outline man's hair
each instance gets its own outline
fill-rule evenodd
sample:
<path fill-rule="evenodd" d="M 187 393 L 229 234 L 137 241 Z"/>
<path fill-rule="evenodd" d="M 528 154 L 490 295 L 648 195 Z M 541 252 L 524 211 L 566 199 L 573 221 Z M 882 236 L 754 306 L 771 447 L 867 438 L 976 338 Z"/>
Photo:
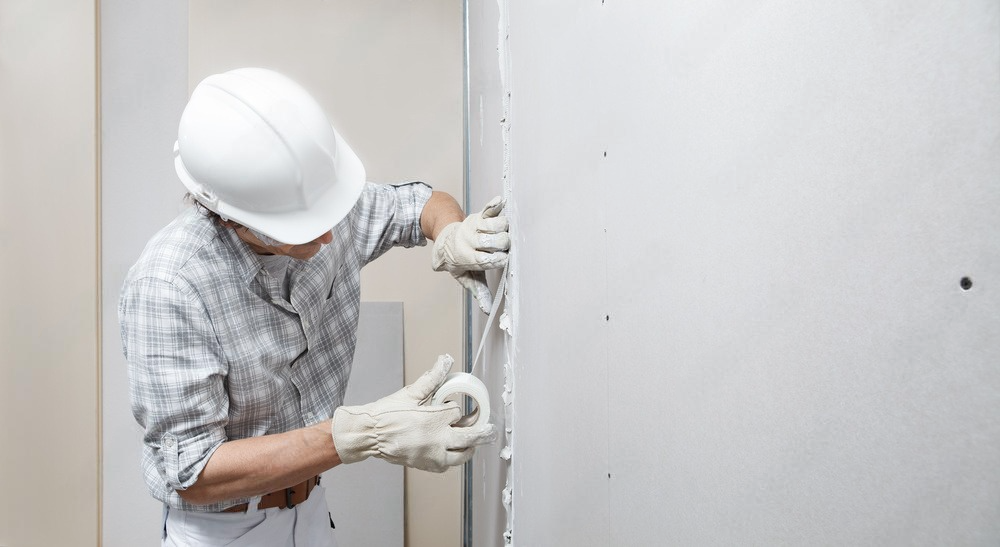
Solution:
<path fill-rule="evenodd" d="M 224 222 L 221 216 L 211 210 L 199 201 L 189 192 L 183 196 L 183 202 L 186 204 L 194 207 L 203 215 L 214 219 L 216 223 L 223 224 Z"/>

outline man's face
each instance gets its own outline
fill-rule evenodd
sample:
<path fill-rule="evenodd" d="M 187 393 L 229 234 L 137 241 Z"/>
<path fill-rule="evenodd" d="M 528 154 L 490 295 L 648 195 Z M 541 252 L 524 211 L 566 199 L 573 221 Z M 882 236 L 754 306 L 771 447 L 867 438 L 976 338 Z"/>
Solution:
<path fill-rule="evenodd" d="M 285 255 L 300 260 L 308 260 L 317 254 L 323 245 L 330 243 L 332 240 L 332 231 L 328 231 L 315 239 L 307 243 L 296 245 L 287 244 L 275 245 L 267 245 L 258 238 L 246 227 L 241 226 L 235 229 L 238 237 L 245 242 L 255 253 L 263 255 L 271 254 L 276 255 Z"/>

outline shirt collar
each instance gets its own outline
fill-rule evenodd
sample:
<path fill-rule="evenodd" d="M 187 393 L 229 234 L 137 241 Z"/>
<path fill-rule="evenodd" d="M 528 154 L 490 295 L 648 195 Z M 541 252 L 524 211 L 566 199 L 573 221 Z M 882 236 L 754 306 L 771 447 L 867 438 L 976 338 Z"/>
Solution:
<path fill-rule="evenodd" d="M 258 255 L 252 251 L 246 243 L 240 239 L 238 235 L 234 229 L 218 224 L 215 226 L 220 233 L 220 239 L 229 246 L 233 254 L 237 259 L 238 265 L 243 281 L 248 284 L 255 278 L 263 267 L 263 264 Z"/>

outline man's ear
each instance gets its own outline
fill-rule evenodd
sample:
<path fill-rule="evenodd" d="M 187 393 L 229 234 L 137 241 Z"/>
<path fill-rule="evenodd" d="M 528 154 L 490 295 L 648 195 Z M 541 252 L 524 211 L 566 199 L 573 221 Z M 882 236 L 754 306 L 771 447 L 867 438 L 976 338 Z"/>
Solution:
<path fill-rule="evenodd" d="M 244 226 L 240 224 L 229 219 L 222 218 L 221 216 L 217 216 L 217 222 L 222 226 L 233 229 L 243 228 Z"/>

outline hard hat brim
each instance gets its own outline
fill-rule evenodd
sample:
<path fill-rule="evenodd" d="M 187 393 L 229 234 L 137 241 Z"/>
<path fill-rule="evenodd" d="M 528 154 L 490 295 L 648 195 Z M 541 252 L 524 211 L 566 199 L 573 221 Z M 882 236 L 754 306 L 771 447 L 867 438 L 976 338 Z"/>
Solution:
<path fill-rule="evenodd" d="M 338 180 L 306 210 L 277 213 L 261 213 L 247 210 L 205 197 L 201 184 L 197 183 L 187 170 L 175 148 L 175 167 L 179 178 L 191 194 L 206 207 L 223 217 L 249 227 L 283 243 L 296 245 L 310 242 L 323 235 L 346 217 L 356 204 L 366 182 L 365 169 L 360 159 L 342 137 L 334 130 L 337 143 L 337 154 L 335 160 L 335 170 Z"/>

